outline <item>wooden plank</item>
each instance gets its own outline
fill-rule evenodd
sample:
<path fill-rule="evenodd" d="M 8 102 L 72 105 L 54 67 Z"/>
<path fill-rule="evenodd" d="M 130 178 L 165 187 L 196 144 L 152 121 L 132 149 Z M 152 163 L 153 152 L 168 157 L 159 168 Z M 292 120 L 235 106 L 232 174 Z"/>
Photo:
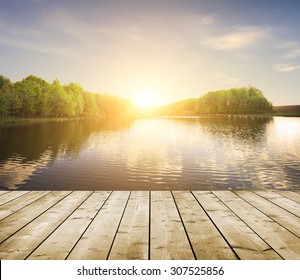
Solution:
<path fill-rule="evenodd" d="M 0 191 L 0 196 L 1 196 L 9 192 L 10 191 Z"/>
<path fill-rule="evenodd" d="M 14 213 L 28 205 L 45 195 L 49 193 L 49 191 L 35 191 L 33 192 L 28 192 L 24 195 L 21 196 L 16 199 L 10 201 L 0 206 L 0 220 Z"/>
<path fill-rule="evenodd" d="M 206 212 L 210 217 L 239 257 L 241 259 L 261 260 L 268 259 L 281 259 L 281 257 L 264 241 L 250 228 L 220 201 L 214 194 L 210 192 L 200 191 L 194 191 L 193 193 Z"/>
<path fill-rule="evenodd" d="M 59 226 L 67 217 L 71 215 L 74 210 L 92 193 L 90 192 L 73 192 L 30 223 L 19 231 L 3 242 L 0 246 L 0 259 L 25 259 Z"/>
<path fill-rule="evenodd" d="M 300 193 L 297 193 L 293 191 L 289 191 L 277 190 L 279 191 L 275 191 L 279 194 L 295 201 L 299 203 L 300 203 Z"/>
<path fill-rule="evenodd" d="M 2 205 L 21 196 L 26 194 L 27 193 L 29 192 L 27 191 L 10 191 L 12 192 L 5 193 L 5 194 L 0 196 L 0 205 Z"/>
<path fill-rule="evenodd" d="M 182 260 L 195 259 L 179 215 L 179 214 L 170 191 L 156 191 L 151 193 L 151 214 L 150 237 L 150 259 L 155 260 L 161 260 L 165 259 L 172 260 Z"/>
<path fill-rule="evenodd" d="M 44 212 L 62 199 L 70 193 L 69 191 L 55 191 L 48 194 L 40 199 L 25 207 L 21 210 L 15 213 L 0 221 L 0 226 L 1 230 L 0 237 L 0 243 L 19 230 L 27 224 L 36 218 Z"/>
<path fill-rule="evenodd" d="M 278 206 L 256 194 L 252 192 L 246 191 L 235 191 L 234 193 L 238 195 L 238 196 L 242 198 L 253 206 L 278 223 L 286 228 L 293 233 L 299 237 L 300 237 L 300 218 Z"/>
<path fill-rule="evenodd" d="M 240 258 L 251 259 L 278 259 L 282 257 L 289 259 L 300 259 L 299 236 L 299 218 L 295 213 L 299 204 L 296 198 L 300 193 L 296 191 L 262 191 L 266 198 L 256 192 L 236 191 L 240 198 L 230 192 L 193 192 L 197 198 L 197 202 L 189 191 L 182 192 L 174 190 L 173 195 L 169 191 L 159 192 L 152 192 L 150 235 L 150 242 L 147 249 L 147 243 L 149 236 L 149 207 L 148 192 L 132 192 L 128 201 L 129 192 L 113 192 L 102 208 L 98 199 L 80 204 L 88 197 L 90 192 L 52 192 L 38 198 L 40 192 L 33 191 L 8 199 L 0 208 L 0 215 L 6 216 L 0 222 L 0 259 L 25 259 L 32 253 L 32 259 L 62 259 L 67 256 L 71 259 L 107 259 L 147 259 L 150 248 L 150 259 L 189 259 L 188 254 L 199 259 L 210 259 L 214 253 L 217 259 L 229 259 L 222 256 L 228 248 L 223 247 L 222 241 L 230 245 Z M 13 191 L 2 194 L 0 198 L 12 193 L 17 193 Z M 93 211 L 99 211 L 97 215 L 92 216 Z M 153 233 L 159 237 L 153 239 Z M 289 236 L 295 236 L 292 241 Z M 207 250 L 202 248 L 207 245 Z M 6 212 L 2 214 L 1 209 Z M 219 247 L 215 245 L 220 242 Z"/>
<path fill-rule="evenodd" d="M 105 203 L 96 216 L 83 235 L 73 249 L 67 258 L 68 259 L 102 260 L 107 258 L 116 233 L 126 204 L 130 193 L 129 191 L 114 191 Z"/>
<path fill-rule="evenodd" d="M 300 204 L 296 202 L 273 191 L 255 191 L 257 194 L 271 201 L 277 205 L 294 214 L 300 217 Z"/>
<path fill-rule="evenodd" d="M 232 260 L 238 258 L 209 218 L 191 193 L 190 191 L 174 191 L 173 194 L 180 214 L 185 226 L 186 230 L 195 253 L 197 259 L 210 260 Z"/>
<path fill-rule="evenodd" d="M 127 206 L 125 212 L 110 253 L 109 259 L 114 260 L 147 260 L 148 256 L 149 224 L 149 191 L 136 191 L 132 192 Z"/>
<path fill-rule="evenodd" d="M 279 254 L 285 259 L 300 259 L 300 239 L 296 236 L 280 225 L 272 220 L 264 214 L 243 200 L 232 192 L 228 191 L 217 191 L 213 193 L 224 203 L 241 219 L 249 226 L 262 238 Z"/>
<path fill-rule="evenodd" d="M 32 260 L 36 260 L 40 259 L 45 260 L 61 260 L 66 258 L 76 243 L 84 232 L 103 204 L 107 198 L 110 192 L 99 192 L 92 195 L 80 205 L 80 207 L 73 212 L 71 216 L 70 216 L 33 252 L 27 259 Z"/>

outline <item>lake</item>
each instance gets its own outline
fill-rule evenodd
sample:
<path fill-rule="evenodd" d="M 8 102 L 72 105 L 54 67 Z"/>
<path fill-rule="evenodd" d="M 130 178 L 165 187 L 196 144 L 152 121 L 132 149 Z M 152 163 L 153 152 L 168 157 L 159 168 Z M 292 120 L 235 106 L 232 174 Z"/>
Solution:
<path fill-rule="evenodd" d="M 90 120 L 47 122 L 31 124 L 7 125 L 0 125 L 0 189 L 5 190 L 162 190 L 201 190 L 232 189 L 300 189 L 300 118 L 239 116 L 211 116 L 207 117 L 176 117 L 130 120 Z"/>

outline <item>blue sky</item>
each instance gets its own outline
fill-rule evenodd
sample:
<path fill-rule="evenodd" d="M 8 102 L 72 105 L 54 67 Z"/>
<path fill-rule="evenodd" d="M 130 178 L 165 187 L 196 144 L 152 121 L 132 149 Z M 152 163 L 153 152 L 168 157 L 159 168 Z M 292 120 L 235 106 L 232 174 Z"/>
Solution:
<path fill-rule="evenodd" d="M 216 0 L 153 0 L 149 1 L 137 0 L 92 0 L 88 1 L 70 0 L 21 0 L 0 0 L 0 73 L 13 81 L 20 80 L 31 74 L 41 77 L 49 82 L 57 78 L 63 83 L 74 82 L 81 84 L 85 90 L 96 92 L 113 94 L 135 100 L 142 95 L 151 96 L 153 104 L 163 104 L 191 97 L 198 97 L 209 91 L 251 85 L 258 87 L 274 105 L 300 104 L 300 1 L 290 1 L 262 0 L 258 1 Z"/>

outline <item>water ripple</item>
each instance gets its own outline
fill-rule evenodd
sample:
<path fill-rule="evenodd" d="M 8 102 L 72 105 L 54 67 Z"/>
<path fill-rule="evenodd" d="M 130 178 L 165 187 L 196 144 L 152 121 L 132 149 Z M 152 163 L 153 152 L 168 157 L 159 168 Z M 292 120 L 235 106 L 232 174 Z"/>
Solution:
<path fill-rule="evenodd" d="M 200 118 L 175 118 L 137 120 L 129 124 L 111 127 L 102 123 L 70 122 L 32 128 L 30 133 L 35 135 L 36 143 L 32 143 L 32 135 L 27 137 L 26 130 L 14 128 L 13 133 L 8 129 L 1 129 L 4 139 L 8 139 L 5 133 L 15 137 L 23 137 L 23 142 L 12 139 L 5 149 L 0 150 L 0 188 L 5 189 L 50 189 L 54 190 L 69 189 L 190 189 L 198 190 L 217 189 L 245 189 L 262 188 L 285 189 L 300 189 L 300 118 L 275 118 L 225 116 Z"/>

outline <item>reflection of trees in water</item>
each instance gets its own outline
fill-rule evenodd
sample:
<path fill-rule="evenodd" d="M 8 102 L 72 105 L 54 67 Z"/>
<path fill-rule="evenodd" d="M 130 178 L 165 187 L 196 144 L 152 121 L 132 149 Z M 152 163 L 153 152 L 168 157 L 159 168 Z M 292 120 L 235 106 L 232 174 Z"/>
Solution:
<path fill-rule="evenodd" d="M 131 126 L 132 120 L 125 119 L 110 119 L 102 120 L 92 119 L 90 120 L 64 121 L 56 122 L 48 122 L 32 124 L 26 124 L 10 126 L 0 126 L 0 162 L 4 162 L 14 156 L 18 156 L 24 159 L 25 162 L 38 160 L 46 151 L 52 152 L 52 160 L 62 153 L 67 154 L 75 154 L 79 153 L 82 147 L 91 135 L 94 133 L 103 131 L 110 132 L 116 131 Z M 203 129 L 207 132 L 213 134 L 226 136 L 243 140 L 260 141 L 265 134 L 266 126 L 273 118 L 267 117 L 237 116 L 212 116 L 214 117 L 190 118 L 174 118 L 173 121 L 181 121 L 187 124 L 196 125 L 200 124 Z"/>
<path fill-rule="evenodd" d="M 52 160 L 62 153 L 67 154 L 75 154 L 79 153 L 82 147 L 87 140 L 93 133 L 101 131 L 114 131 L 128 127 L 132 121 L 125 119 L 110 119 L 102 120 L 92 119 L 90 120 L 64 121 L 56 122 L 48 122 L 32 124 L 26 124 L 10 126 L 4 126 L 0 127 L 0 162 L 4 162 L 15 156 L 22 158 L 24 162 L 37 161 L 46 151 L 50 151 L 52 155 Z"/>
<path fill-rule="evenodd" d="M 26 161 L 25 159 L 18 156 L 10 158 L 3 163 L 0 162 L 0 189 L 6 189 L 10 190 L 17 189 L 17 184 L 21 184 L 27 180 L 31 176 L 36 172 L 36 170 L 47 166 L 48 162 L 51 162 L 51 154 L 49 151 L 45 151 L 45 153 L 40 156 L 40 158 L 34 161 Z M 25 161 L 27 163 L 21 163 Z"/>
<path fill-rule="evenodd" d="M 66 121 L 10 126 L 0 126 L 0 189 L 47 189 L 74 188 L 74 182 L 82 188 L 96 186 L 105 188 L 109 186 L 114 189 L 128 188 L 162 189 L 166 188 L 175 189 L 204 189 L 268 187 L 280 188 L 284 187 L 299 188 L 299 145 L 291 138 L 291 150 L 287 152 L 286 138 L 276 138 L 282 135 L 281 129 L 273 131 L 278 119 L 269 117 L 243 116 L 229 116 L 220 115 L 195 118 L 170 118 L 166 120 L 155 119 L 136 121 L 131 127 L 132 121 L 124 119 Z M 276 127 L 287 126 L 285 122 Z"/>
<path fill-rule="evenodd" d="M 266 128 L 268 123 L 269 123 L 274 119 L 271 117 L 258 116 L 240 115 L 217 115 L 213 116 L 194 118 L 177 118 L 171 119 L 175 121 L 180 121 L 194 125 L 200 125 L 207 132 L 215 135 L 228 137 L 238 139 L 238 140 L 259 142 L 263 139 L 266 132 Z"/>

